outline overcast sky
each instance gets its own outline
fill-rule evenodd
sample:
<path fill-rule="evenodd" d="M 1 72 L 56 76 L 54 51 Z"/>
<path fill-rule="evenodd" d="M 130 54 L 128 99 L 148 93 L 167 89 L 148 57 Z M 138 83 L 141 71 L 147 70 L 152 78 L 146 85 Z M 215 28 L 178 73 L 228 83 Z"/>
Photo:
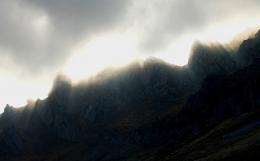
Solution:
<path fill-rule="evenodd" d="M 125 63 L 129 60 L 144 56 L 156 56 L 169 62 L 182 65 L 186 63 L 191 45 L 194 40 L 207 39 L 222 41 L 232 36 L 237 32 L 241 32 L 249 27 L 255 27 L 260 20 L 260 0 L 225 0 L 0 0 L 0 106 L 2 107 L 8 103 L 17 106 L 21 105 L 26 102 L 27 98 L 41 98 L 47 96 L 49 90 L 53 79 L 59 72 L 64 72 L 71 76 L 84 77 L 84 73 L 93 74 L 109 65 Z M 77 68 L 81 68 L 78 72 Z"/>

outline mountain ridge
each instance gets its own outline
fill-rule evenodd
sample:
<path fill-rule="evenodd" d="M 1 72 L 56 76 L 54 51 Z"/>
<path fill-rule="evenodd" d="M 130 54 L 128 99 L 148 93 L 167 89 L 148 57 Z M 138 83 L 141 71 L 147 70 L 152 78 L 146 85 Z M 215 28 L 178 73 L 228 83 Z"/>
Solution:
<path fill-rule="evenodd" d="M 260 30 L 254 37 L 242 42 L 236 57 L 223 47 L 218 45 L 209 47 L 199 44 L 195 47 L 188 64 L 183 67 L 172 66 L 158 59 L 150 59 L 141 64 L 134 65 L 111 76 L 107 76 L 99 81 L 79 84 L 75 86 L 71 84 L 70 80 L 62 76 L 57 77 L 48 98 L 44 100 L 37 100 L 34 107 L 27 106 L 20 109 L 15 109 L 8 104 L 0 118 L 0 159 L 9 160 L 19 160 L 18 158 L 25 160 L 75 160 L 105 160 L 127 160 L 136 155 L 144 156 L 146 161 L 151 157 L 164 160 L 169 156 L 168 151 L 176 151 L 181 145 L 188 146 L 187 141 L 191 141 L 200 137 L 228 119 L 232 119 L 257 110 L 259 105 L 257 102 L 258 96 L 259 63 L 258 59 L 260 42 Z M 156 148 L 161 147 L 156 153 L 148 155 L 141 155 Z M 236 101 L 237 97 L 241 101 L 248 101 L 245 105 Z M 227 104 L 224 100 L 234 94 Z M 244 107 L 249 105 L 255 107 L 250 110 Z M 176 155 L 169 158 L 177 158 L 181 161 L 181 157 Z M 250 60 L 243 58 L 249 53 Z M 102 78 L 102 73 L 97 78 Z M 247 94 L 253 94 L 249 98 Z M 255 102 L 250 104 L 251 99 Z"/>

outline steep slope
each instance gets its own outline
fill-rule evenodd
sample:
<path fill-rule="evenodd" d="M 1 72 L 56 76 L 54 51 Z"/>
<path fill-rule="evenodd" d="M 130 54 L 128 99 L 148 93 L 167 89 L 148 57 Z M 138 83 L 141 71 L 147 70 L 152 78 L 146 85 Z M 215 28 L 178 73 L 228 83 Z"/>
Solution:
<path fill-rule="evenodd" d="M 188 65 L 190 69 L 199 80 L 199 81 L 203 81 L 206 76 L 214 74 L 229 74 L 235 71 L 239 68 L 239 66 L 236 60 L 235 54 L 220 44 L 216 44 L 206 45 L 196 42 L 193 46 L 193 53 L 190 57 L 189 60 Z"/>
<path fill-rule="evenodd" d="M 250 65 L 232 74 L 226 75 L 209 75 L 204 81 L 199 91 L 195 94 L 191 96 L 176 118 L 171 121 L 173 131 L 172 138 L 168 140 L 168 142 L 158 147 L 139 154 L 134 156 L 130 160 L 136 160 L 134 159 L 150 161 L 171 160 L 185 161 L 189 160 L 222 161 L 230 161 L 234 160 L 238 161 L 251 160 L 259 160 L 260 156 L 259 153 L 260 149 L 259 138 L 260 130 L 260 92 L 260 59 L 256 56 Z M 251 52 L 257 53 L 259 45 L 255 45 L 256 49 L 251 48 Z M 257 42 L 258 38 L 256 34 L 256 40 L 251 40 Z"/>
<path fill-rule="evenodd" d="M 260 29 L 255 35 L 255 37 L 250 38 L 242 43 L 240 46 L 238 53 L 238 57 L 240 64 L 244 65 L 248 65 L 252 63 L 256 57 L 260 58 Z"/>
<path fill-rule="evenodd" d="M 176 147 L 176 142 L 172 143 L 170 139 L 168 143 L 153 151 L 139 156 L 144 160 L 176 160 L 180 161 L 193 160 L 217 161 L 234 160 L 238 161 L 249 160 L 259 160 L 260 140 L 259 133 L 260 135 L 260 83 L 260 60 L 256 59 L 253 64 L 231 75 L 226 76 L 218 75 L 207 77 L 202 86 L 202 87 L 195 95 L 191 96 L 187 103 L 180 113 L 177 120 L 172 122 L 173 128 L 179 131 L 179 135 L 172 135 L 172 139 L 182 139 L 183 141 L 180 145 Z"/>
<path fill-rule="evenodd" d="M 174 67 L 156 59 L 149 59 L 141 65 L 136 64 L 120 71 L 113 77 L 108 77 L 104 79 L 99 79 L 93 82 L 89 82 L 76 86 L 72 86 L 69 80 L 61 76 L 56 79 L 53 89 L 46 100 L 38 100 L 33 108 L 27 107 L 17 110 L 8 106 L 0 119 L 2 139 L 3 143 L 0 149 L 1 156 L 12 156 L 19 157 L 24 156 L 29 158 L 33 155 L 40 156 L 45 158 L 54 151 L 61 148 L 66 147 L 70 148 L 79 146 L 83 149 L 88 149 L 89 160 L 97 160 L 102 156 L 104 161 L 110 158 L 118 158 L 127 156 L 146 145 L 152 145 L 159 144 L 161 132 L 150 136 L 150 132 L 145 130 L 149 128 L 153 130 L 148 124 L 167 115 L 175 115 L 190 93 L 194 92 L 193 83 L 193 79 L 187 68 Z M 5 140 L 12 140 L 12 142 L 6 144 Z M 25 122 L 20 121 L 26 118 Z"/>

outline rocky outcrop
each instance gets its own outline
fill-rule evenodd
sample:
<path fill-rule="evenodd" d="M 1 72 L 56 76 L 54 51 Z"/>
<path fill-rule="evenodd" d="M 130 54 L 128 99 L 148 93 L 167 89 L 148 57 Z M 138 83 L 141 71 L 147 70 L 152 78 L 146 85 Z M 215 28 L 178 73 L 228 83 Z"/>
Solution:
<path fill-rule="evenodd" d="M 239 50 L 238 51 L 238 59 L 240 63 L 241 64 L 245 66 L 251 64 L 254 60 L 256 58 L 260 58 L 260 29 L 255 35 L 255 37 L 249 38 L 250 39 L 244 41 L 240 46 Z"/>
<path fill-rule="evenodd" d="M 260 86 L 258 82 L 260 82 L 260 64 L 256 63 L 251 65 L 244 69 L 238 71 L 233 74 L 228 76 L 224 75 L 215 75 L 209 76 L 205 79 L 203 84 L 200 90 L 194 95 L 190 97 L 180 114 L 180 118 L 189 126 L 193 129 L 194 133 L 198 133 L 199 129 L 202 131 L 206 129 L 211 128 L 222 121 L 228 118 L 236 117 L 249 112 L 255 111 L 260 109 L 258 101 L 260 98 Z"/>
<path fill-rule="evenodd" d="M 205 77 L 209 75 L 220 74 L 229 74 L 237 70 L 238 70 L 239 67 L 236 61 L 236 60 L 230 51 L 229 51 L 220 44 L 206 45 L 200 44 L 199 42 L 195 43 L 193 49 L 193 53 L 189 59 L 188 65 L 190 69 L 194 74 L 199 81 L 203 81 Z"/>

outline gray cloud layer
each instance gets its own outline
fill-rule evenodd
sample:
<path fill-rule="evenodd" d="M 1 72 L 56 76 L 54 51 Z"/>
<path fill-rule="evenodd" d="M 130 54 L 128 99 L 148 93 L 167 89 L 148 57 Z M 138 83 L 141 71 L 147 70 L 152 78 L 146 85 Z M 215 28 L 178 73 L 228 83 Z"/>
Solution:
<path fill-rule="evenodd" d="M 43 10 L 50 18 L 51 23 L 53 26 L 56 33 L 70 39 L 70 37 L 76 38 L 80 37 L 86 33 L 91 34 L 109 29 L 109 28 L 114 26 L 120 19 L 123 19 L 125 12 L 127 8 L 127 0 L 72 0 L 74 1 L 68 0 L 27 0 L 32 6 L 39 10 Z"/>
<path fill-rule="evenodd" d="M 54 0 L 1 0 L 0 11 L 0 48 L 6 52 L 0 53 L 0 57 L 7 53 L 10 58 L 16 63 L 24 67 L 29 70 L 37 70 L 48 67 L 52 67 L 64 61 L 69 53 L 69 49 L 83 38 L 92 36 L 99 33 L 108 31 L 117 25 L 120 19 L 124 17 L 127 5 L 127 0 Z M 42 23 L 36 21 L 42 17 L 46 19 L 44 23 L 48 23 L 46 31 L 42 35 L 38 33 L 34 23 Z"/>
<path fill-rule="evenodd" d="M 29 71 L 37 71 L 48 68 L 53 68 L 64 62 L 70 53 L 69 50 L 75 45 L 82 40 L 89 39 L 94 35 L 101 34 L 107 32 L 116 32 L 117 29 L 124 29 L 133 28 L 140 36 L 140 48 L 148 52 L 151 50 L 157 50 L 161 49 L 174 39 L 180 37 L 186 33 L 199 31 L 206 27 L 210 24 L 240 15 L 252 14 L 260 9 L 260 0 L 216 0 L 212 1 L 206 0 L 142 0 L 138 1 L 128 0 L 1 0 L 0 11 L 0 52 L 0 57 L 7 56 L 17 64 Z M 36 22 L 41 18 L 48 22 L 44 32 L 38 33 L 36 25 L 45 22 Z"/>

